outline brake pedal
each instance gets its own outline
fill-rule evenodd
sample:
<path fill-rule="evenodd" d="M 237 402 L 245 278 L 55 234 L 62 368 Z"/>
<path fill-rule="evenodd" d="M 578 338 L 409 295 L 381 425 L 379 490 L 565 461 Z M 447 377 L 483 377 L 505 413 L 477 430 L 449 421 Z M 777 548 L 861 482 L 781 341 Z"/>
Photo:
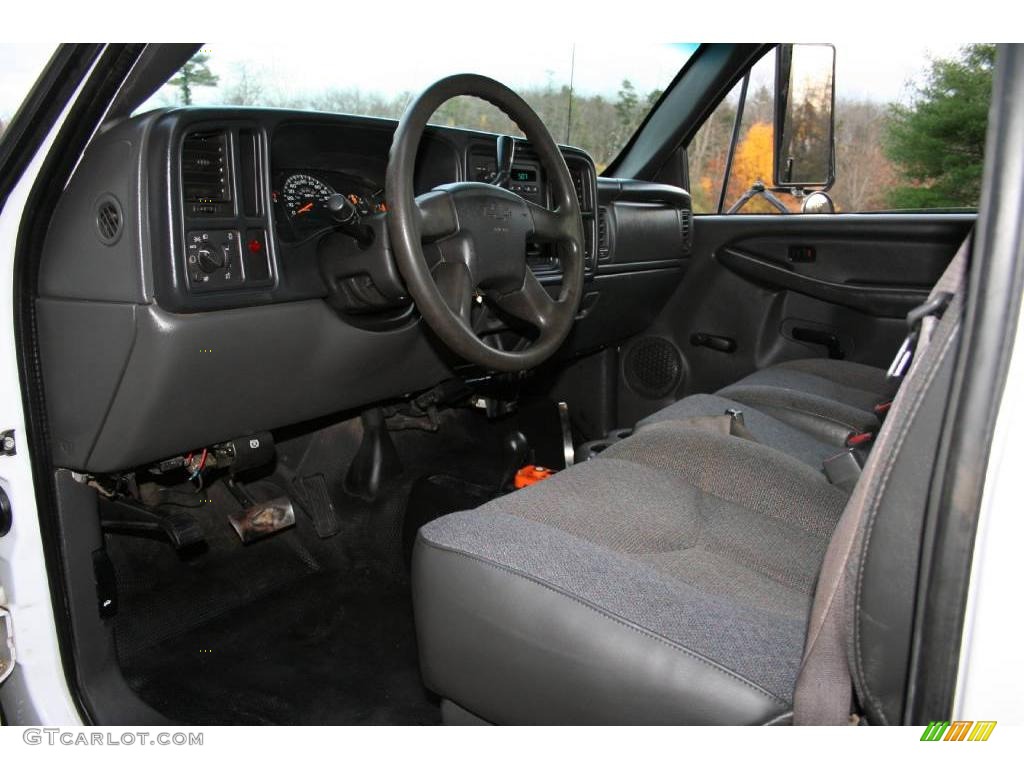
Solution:
<path fill-rule="evenodd" d="M 292 503 L 287 497 L 282 496 L 266 501 L 252 504 L 228 515 L 229 521 L 243 543 L 248 543 L 295 525 L 295 515 Z"/>
<path fill-rule="evenodd" d="M 326 480 L 323 473 L 304 477 L 297 477 L 293 479 L 291 485 L 302 509 L 312 521 L 318 536 L 322 538 L 328 538 L 340 532 L 341 525 L 330 497 Z"/>

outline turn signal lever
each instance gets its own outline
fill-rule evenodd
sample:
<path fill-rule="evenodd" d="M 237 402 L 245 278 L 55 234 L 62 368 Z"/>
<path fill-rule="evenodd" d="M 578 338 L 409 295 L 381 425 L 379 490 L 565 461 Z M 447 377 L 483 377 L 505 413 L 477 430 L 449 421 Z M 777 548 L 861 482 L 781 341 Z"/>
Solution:
<path fill-rule="evenodd" d="M 373 229 L 362 223 L 360 214 L 357 208 L 345 195 L 337 193 L 329 197 L 325 205 L 330 214 L 344 232 L 358 241 L 361 245 L 366 246 L 373 242 L 374 236 Z"/>

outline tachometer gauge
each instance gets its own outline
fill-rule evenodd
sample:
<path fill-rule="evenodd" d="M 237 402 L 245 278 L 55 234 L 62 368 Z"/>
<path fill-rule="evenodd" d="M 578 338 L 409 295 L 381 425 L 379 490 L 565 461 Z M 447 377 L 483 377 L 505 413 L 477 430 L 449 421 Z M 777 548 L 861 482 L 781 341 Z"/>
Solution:
<path fill-rule="evenodd" d="M 331 187 L 321 180 L 308 174 L 294 174 L 285 180 L 281 194 L 288 216 L 294 219 L 300 218 L 322 209 L 326 202 L 335 192 Z"/>

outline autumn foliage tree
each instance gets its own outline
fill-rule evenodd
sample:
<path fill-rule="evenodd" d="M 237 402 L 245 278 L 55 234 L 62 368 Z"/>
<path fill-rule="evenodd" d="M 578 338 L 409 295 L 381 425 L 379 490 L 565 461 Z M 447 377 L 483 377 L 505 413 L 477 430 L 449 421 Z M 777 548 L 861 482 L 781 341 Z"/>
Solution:
<path fill-rule="evenodd" d="M 746 134 L 738 145 L 734 157 L 727 201 L 728 205 L 740 198 L 755 182 L 761 182 L 770 187 L 772 181 L 773 159 L 773 125 L 767 122 L 756 122 L 749 127 Z M 743 211 L 747 213 L 768 211 L 773 208 L 770 203 L 759 197 L 751 200 L 744 206 Z"/>
<path fill-rule="evenodd" d="M 760 120 L 749 126 L 738 145 L 735 152 L 726 200 L 727 209 L 755 184 L 759 182 L 771 189 L 772 184 L 774 144 L 774 127 L 772 123 Z M 742 213 L 777 213 L 776 207 L 759 195 L 746 202 L 742 209 Z M 792 197 L 780 196 L 781 201 L 792 211 L 799 210 L 799 201 Z"/>

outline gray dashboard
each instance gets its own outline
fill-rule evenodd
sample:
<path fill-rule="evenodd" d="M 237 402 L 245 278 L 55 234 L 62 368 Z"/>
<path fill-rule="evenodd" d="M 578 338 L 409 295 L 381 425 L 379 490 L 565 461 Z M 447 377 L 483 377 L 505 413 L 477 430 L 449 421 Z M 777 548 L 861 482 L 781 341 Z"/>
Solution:
<path fill-rule="evenodd" d="M 317 181 L 364 204 L 367 219 L 386 216 L 382 187 L 394 121 L 278 110 L 187 108 L 152 112 L 107 126 L 92 142 L 52 216 L 40 272 L 37 300 L 44 383 L 56 465 L 91 472 L 119 471 L 233 437 L 276 428 L 420 391 L 456 374 L 462 365 L 437 343 L 406 298 L 393 296 L 384 302 L 338 303 L 337 296 L 354 296 L 390 265 L 358 263 L 326 273 L 321 249 L 334 224 L 316 212 Z M 645 328 L 685 271 L 691 234 L 688 197 L 680 190 L 598 179 L 591 159 L 579 150 L 563 148 L 582 203 L 588 240 L 587 298 L 563 359 L 622 339 Z M 494 135 L 439 127 L 427 132 L 417 161 L 417 193 L 451 181 L 485 178 L 493 164 Z M 544 174 L 524 142 L 517 149 L 522 194 L 545 203 Z M 540 248 L 527 252 L 530 267 L 555 291 L 559 278 L 556 259 Z"/>

